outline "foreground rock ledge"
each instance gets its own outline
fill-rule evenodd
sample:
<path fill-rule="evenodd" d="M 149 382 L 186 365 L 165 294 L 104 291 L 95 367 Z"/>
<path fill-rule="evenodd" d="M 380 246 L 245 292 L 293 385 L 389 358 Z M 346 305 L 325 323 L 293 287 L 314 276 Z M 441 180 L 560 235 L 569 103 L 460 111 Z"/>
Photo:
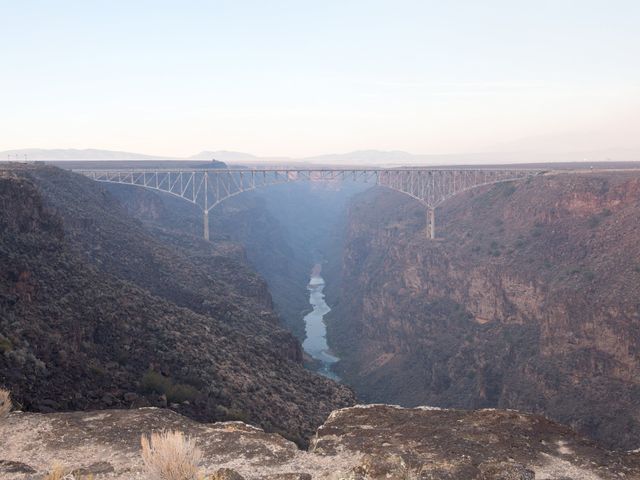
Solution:
<path fill-rule="evenodd" d="M 511 411 L 489 410 L 467 411 L 421 408 L 407 409 L 386 405 L 366 405 L 334 411 L 312 441 L 309 451 L 301 451 L 291 442 L 279 436 L 239 422 L 200 424 L 169 410 L 147 408 L 143 409 L 41 414 L 14 412 L 0 424 L 0 479 L 39 479 L 53 462 L 58 461 L 71 468 L 94 474 L 94 478 L 127 479 L 144 478 L 139 443 L 140 435 L 154 430 L 175 429 L 195 437 L 204 454 L 203 467 L 209 474 L 223 468 L 233 469 L 247 479 L 362 478 L 410 478 L 458 480 L 473 479 L 581 479 L 640 479 L 640 453 L 610 452 L 579 436 L 570 429 L 538 416 Z"/>

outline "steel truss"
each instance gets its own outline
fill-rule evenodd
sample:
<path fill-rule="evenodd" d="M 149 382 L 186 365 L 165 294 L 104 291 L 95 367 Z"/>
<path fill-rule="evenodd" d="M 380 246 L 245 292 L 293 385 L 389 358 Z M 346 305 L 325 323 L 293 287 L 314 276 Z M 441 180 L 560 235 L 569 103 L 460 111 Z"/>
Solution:
<path fill-rule="evenodd" d="M 457 169 L 404 168 L 400 169 L 217 169 L 197 170 L 161 169 L 128 169 L 74 170 L 79 173 L 100 182 L 133 185 L 167 193 L 197 205 L 204 212 L 204 238 L 209 240 L 208 212 L 224 201 L 241 193 L 263 187 L 296 181 L 327 181 L 348 180 L 370 182 L 405 194 L 425 205 L 428 210 L 429 238 L 435 238 L 435 208 L 450 198 L 465 191 L 485 185 L 524 179 L 542 172 L 538 170 L 512 169 Z"/>

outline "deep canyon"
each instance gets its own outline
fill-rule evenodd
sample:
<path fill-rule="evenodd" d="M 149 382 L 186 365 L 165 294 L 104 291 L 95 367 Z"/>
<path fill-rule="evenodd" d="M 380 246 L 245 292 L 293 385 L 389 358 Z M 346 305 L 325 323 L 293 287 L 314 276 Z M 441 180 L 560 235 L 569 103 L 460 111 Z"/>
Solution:
<path fill-rule="evenodd" d="M 636 227 L 640 218 L 640 176 L 634 173 L 596 172 L 588 174 L 560 173 L 478 188 L 452 198 L 437 210 L 438 241 L 427 240 L 425 208 L 413 199 L 379 187 L 354 183 L 294 183 L 240 195 L 221 204 L 210 215 L 211 242 L 203 241 L 201 212 L 182 200 L 143 189 L 120 185 L 103 185 L 50 166 L 6 167 L 0 177 L 0 383 L 10 388 L 19 407 L 27 411 L 46 412 L 151 406 L 167 407 L 198 421 L 242 420 L 306 446 L 332 411 L 360 402 L 463 409 L 500 408 L 536 413 L 568 425 L 607 448 L 630 450 L 640 447 L 640 303 L 640 239 Z M 305 317 L 316 327 L 313 338 L 306 338 Z M 326 321 L 328 349 L 322 343 Z"/>
<path fill-rule="evenodd" d="M 638 316 L 639 244 L 635 227 L 640 217 L 640 177 L 634 173 L 599 172 L 586 174 L 560 173 L 475 189 L 449 200 L 438 211 L 438 242 L 427 240 L 425 208 L 412 199 L 393 191 L 358 184 L 334 185 L 300 183 L 276 187 L 234 198 L 214 218 L 212 232 L 243 244 L 249 261 L 267 281 L 277 310 L 289 329 L 304 342 L 304 315 L 309 312 L 307 285 L 310 270 L 316 262 L 322 262 L 325 297 L 332 310 L 325 315 L 331 352 L 342 360 L 332 367 L 363 401 L 399 404 L 405 406 L 430 405 L 448 408 L 510 408 L 545 414 L 612 448 L 637 449 L 640 429 L 639 347 Z M 201 222 L 196 213 L 192 220 L 192 231 L 196 234 Z M 321 367 L 307 356 L 307 367 Z"/>

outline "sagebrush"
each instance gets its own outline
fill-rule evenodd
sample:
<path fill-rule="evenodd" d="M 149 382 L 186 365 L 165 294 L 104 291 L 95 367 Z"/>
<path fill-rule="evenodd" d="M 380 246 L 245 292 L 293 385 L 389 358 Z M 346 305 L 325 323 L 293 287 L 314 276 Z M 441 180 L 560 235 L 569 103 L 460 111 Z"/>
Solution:
<path fill-rule="evenodd" d="M 145 434 L 141 437 L 142 455 L 145 464 L 149 479 L 158 480 L 200 480 L 204 477 L 200 470 L 199 465 L 202 458 L 202 452 L 197 448 L 195 440 L 178 431 L 153 432 L 148 438 Z"/>

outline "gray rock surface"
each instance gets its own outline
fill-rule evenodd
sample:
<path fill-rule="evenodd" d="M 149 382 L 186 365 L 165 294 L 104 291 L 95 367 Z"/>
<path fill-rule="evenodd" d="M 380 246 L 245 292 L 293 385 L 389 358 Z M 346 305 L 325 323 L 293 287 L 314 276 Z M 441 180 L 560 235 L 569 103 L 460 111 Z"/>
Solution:
<path fill-rule="evenodd" d="M 601 448 L 565 427 L 538 416 L 511 411 L 489 410 L 468 411 L 421 408 L 407 409 L 386 405 L 368 405 L 336 410 L 319 429 L 308 451 L 299 450 L 295 444 L 276 434 L 269 434 L 255 427 L 239 422 L 201 424 L 168 410 L 152 408 L 45 414 L 14 412 L 0 425 L 0 479 L 39 479 L 55 461 L 72 470 L 93 475 L 95 479 L 130 479 L 145 478 L 140 452 L 140 436 L 151 431 L 179 430 L 196 439 L 203 453 L 202 470 L 214 478 L 293 480 L 316 478 L 337 479 L 342 478 L 363 479 L 367 478 L 453 480 L 511 480 L 570 479 L 579 480 L 640 479 L 640 453 L 611 452 Z"/>

